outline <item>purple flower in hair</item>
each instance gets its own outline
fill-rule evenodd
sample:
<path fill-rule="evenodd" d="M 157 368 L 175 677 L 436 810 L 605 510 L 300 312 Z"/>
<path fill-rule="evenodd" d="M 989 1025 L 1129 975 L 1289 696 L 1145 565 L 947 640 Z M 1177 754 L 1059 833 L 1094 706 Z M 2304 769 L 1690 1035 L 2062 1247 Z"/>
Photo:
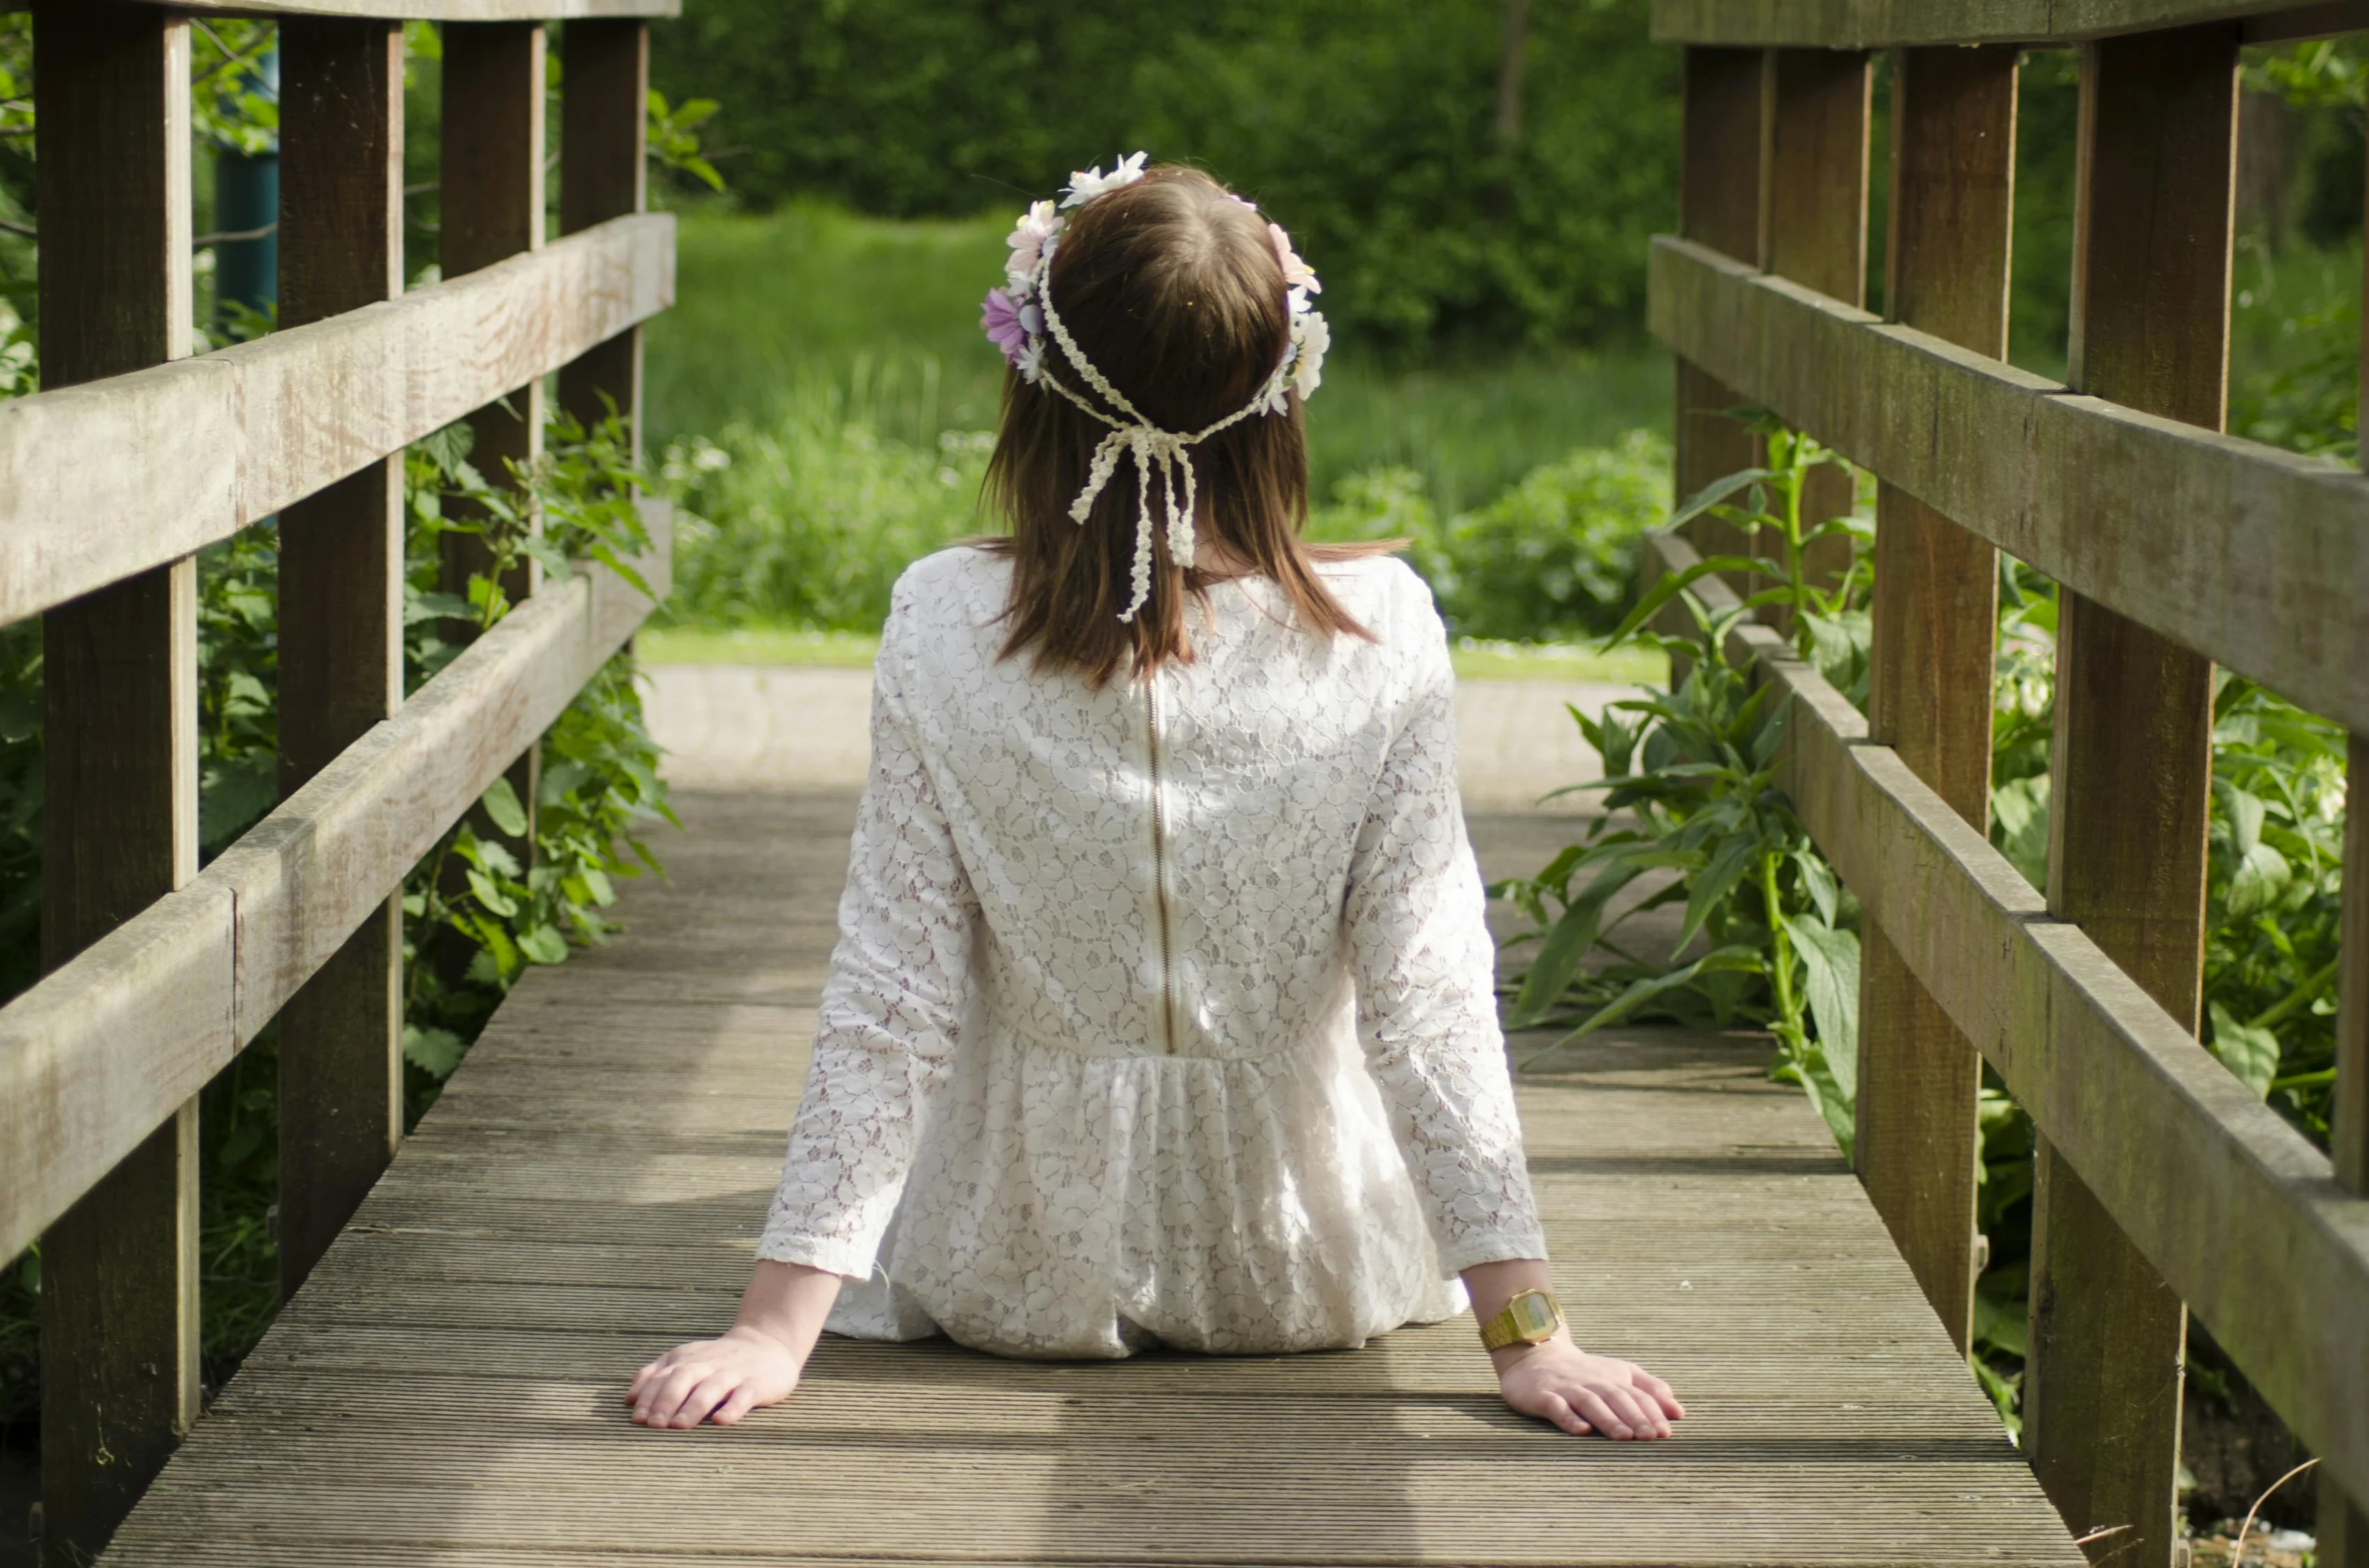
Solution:
<path fill-rule="evenodd" d="M 983 303 L 981 323 L 984 333 L 1004 356 L 1008 363 L 1017 366 L 1027 338 L 1018 309 L 1005 288 L 990 290 Z"/>

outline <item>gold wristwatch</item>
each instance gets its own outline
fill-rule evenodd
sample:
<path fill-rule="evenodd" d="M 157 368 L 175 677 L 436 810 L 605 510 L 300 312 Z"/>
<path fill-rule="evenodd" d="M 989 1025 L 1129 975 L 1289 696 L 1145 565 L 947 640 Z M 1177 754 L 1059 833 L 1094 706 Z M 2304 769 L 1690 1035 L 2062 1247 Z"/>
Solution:
<path fill-rule="evenodd" d="M 1499 1312 L 1480 1327 L 1484 1349 L 1494 1351 L 1517 1343 L 1537 1344 L 1549 1340 L 1566 1323 L 1555 1297 L 1548 1291 L 1532 1288 L 1516 1293 Z"/>

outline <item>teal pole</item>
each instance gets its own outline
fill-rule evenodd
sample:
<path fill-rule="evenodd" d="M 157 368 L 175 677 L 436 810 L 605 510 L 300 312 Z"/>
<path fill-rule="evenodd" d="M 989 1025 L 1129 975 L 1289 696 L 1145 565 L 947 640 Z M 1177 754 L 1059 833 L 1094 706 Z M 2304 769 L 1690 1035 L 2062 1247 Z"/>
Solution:
<path fill-rule="evenodd" d="M 216 151 L 216 231 L 257 236 L 218 243 L 215 266 L 217 325 L 228 331 L 246 311 L 269 316 L 276 304 L 279 199 L 279 155 L 276 135 L 268 150 L 252 154 L 227 147 Z M 276 102 L 280 86 L 277 45 L 263 52 L 236 79 L 235 90 L 257 93 Z"/>

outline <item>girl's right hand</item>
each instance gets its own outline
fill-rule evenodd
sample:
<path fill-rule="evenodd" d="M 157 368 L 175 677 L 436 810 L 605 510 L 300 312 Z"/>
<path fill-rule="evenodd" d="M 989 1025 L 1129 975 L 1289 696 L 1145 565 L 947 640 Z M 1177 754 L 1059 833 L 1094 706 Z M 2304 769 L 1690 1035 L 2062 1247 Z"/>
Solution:
<path fill-rule="evenodd" d="M 669 1352 L 639 1369 L 626 1395 L 635 1423 L 657 1428 L 693 1428 L 707 1419 L 721 1426 L 734 1424 L 752 1409 L 786 1400 L 798 1383 L 802 1361 L 783 1340 L 754 1327 L 738 1325 L 717 1339 L 690 1342 Z"/>

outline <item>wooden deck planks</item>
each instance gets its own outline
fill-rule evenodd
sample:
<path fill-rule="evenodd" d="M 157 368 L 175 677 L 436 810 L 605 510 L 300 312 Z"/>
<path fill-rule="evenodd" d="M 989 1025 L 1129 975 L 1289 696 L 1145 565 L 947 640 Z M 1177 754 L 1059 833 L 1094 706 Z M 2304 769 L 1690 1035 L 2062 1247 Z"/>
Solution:
<path fill-rule="evenodd" d="M 1123 1364 L 1005 1362 L 944 1346 L 824 1344 L 797 1398 L 732 1430 L 649 1434 L 626 1422 L 619 1395 L 633 1368 L 670 1343 L 727 1321 L 769 1196 L 828 950 L 852 798 L 817 794 L 687 796 L 690 834 L 664 847 L 673 877 L 628 894 L 632 932 L 612 948 L 529 978 L 301 1292 L 134 1514 L 104 1561 L 120 1565 L 436 1563 L 441 1568 L 871 1563 L 2044 1564 L 2074 1568 L 2081 1558 L 1987 1409 L 1848 1172 L 1798 1093 L 1765 1082 L 1759 1041 L 1649 1030 L 1549 1059 L 1520 1091 L 1560 1284 L 1585 1341 L 1645 1360 L 1678 1383 L 1694 1413 L 1672 1443 L 1645 1448 L 1570 1439 L 1504 1411 L 1466 1321 L 1390 1333 L 1358 1352 L 1282 1357 L 1151 1356 Z M 1476 820 L 1492 876 L 1536 864 L 1566 830 L 1551 818 Z"/>

